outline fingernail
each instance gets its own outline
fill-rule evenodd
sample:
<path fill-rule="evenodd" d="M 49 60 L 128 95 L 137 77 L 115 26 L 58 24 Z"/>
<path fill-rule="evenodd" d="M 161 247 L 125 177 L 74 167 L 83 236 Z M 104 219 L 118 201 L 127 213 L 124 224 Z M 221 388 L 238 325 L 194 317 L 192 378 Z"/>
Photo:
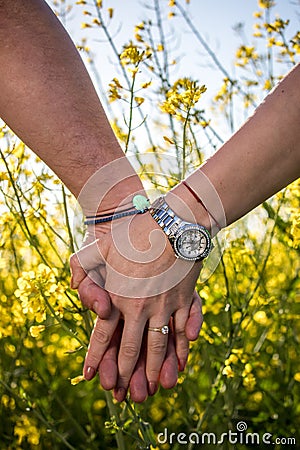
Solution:
<path fill-rule="evenodd" d="M 92 380 L 94 377 L 96 373 L 95 369 L 92 367 L 88 367 L 85 372 L 85 379 L 88 381 Z"/>
<path fill-rule="evenodd" d="M 157 391 L 158 387 L 157 383 L 155 382 L 149 382 L 148 388 L 149 392 L 149 395 L 153 396 Z"/>

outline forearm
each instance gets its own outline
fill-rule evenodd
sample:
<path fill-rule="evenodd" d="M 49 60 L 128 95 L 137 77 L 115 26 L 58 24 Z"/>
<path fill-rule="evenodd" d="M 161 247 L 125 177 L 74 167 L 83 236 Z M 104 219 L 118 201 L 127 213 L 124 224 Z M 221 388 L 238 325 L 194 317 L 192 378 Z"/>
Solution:
<path fill-rule="evenodd" d="M 89 76 L 75 46 L 55 15 L 43 0 L 0 0 L 0 68 L 1 95 L 0 100 L 0 116 L 15 132 L 60 178 L 67 186 L 76 197 L 84 185 L 97 170 L 112 161 L 124 156 L 106 117 Z M 121 163 L 125 178 L 132 173 L 133 177 L 126 185 L 124 194 L 131 189 L 139 189 L 141 185 L 130 164 L 125 162 Z"/>
<path fill-rule="evenodd" d="M 188 177 L 187 182 L 204 202 L 207 208 L 218 220 L 223 226 L 228 225 L 240 218 L 285 186 L 300 176 L 300 64 L 268 95 L 265 100 L 238 132 L 234 134 L 223 147 L 198 170 Z M 206 214 L 202 207 L 192 197 L 184 186 L 180 185 L 173 190 L 174 194 L 189 197 L 190 206 L 199 220 Z M 212 195 L 214 189 L 221 201 L 216 201 L 216 196 Z"/>

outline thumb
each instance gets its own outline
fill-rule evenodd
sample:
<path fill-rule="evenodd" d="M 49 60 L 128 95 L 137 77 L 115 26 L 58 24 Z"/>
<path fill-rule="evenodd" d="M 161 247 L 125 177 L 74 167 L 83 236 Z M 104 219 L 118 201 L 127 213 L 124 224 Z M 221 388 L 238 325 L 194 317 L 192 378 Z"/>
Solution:
<path fill-rule="evenodd" d="M 71 280 L 71 285 L 72 289 L 77 289 L 79 285 L 87 275 L 87 272 L 96 268 L 100 265 L 105 264 L 105 260 L 108 250 L 108 241 L 107 236 L 104 235 L 101 239 L 98 239 L 91 243 L 83 247 L 75 253 L 70 257 L 70 267 L 72 275 Z"/>
<path fill-rule="evenodd" d="M 84 306 L 93 311 L 102 319 L 108 319 L 110 315 L 111 311 L 111 304 L 110 297 L 107 291 L 101 287 L 100 281 L 100 277 L 97 271 L 95 274 L 92 270 L 79 285 L 78 288 L 78 294 L 81 301 Z"/>
<path fill-rule="evenodd" d="M 188 340 L 192 341 L 197 339 L 202 325 L 203 320 L 202 311 L 202 304 L 201 299 L 197 292 L 195 291 L 194 290 L 192 304 L 190 310 L 188 319 L 186 323 L 185 330 L 186 336 Z"/>

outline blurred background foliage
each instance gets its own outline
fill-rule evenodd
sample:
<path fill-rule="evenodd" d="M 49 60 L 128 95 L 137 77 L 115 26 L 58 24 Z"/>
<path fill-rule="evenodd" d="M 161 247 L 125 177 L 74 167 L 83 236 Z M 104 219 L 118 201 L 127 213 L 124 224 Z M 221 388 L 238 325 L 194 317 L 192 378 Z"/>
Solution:
<path fill-rule="evenodd" d="M 299 224 L 300 184 L 297 180 L 226 231 L 221 260 L 213 274 L 204 282 L 199 281 L 197 288 L 203 301 L 204 323 L 199 339 L 192 344 L 188 365 L 175 388 L 169 391 L 162 390 L 140 406 L 127 401 L 120 405 L 99 387 L 98 380 L 80 383 L 83 360 L 93 321 L 92 314 L 82 309 L 75 292 L 70 290 L 68 258 L 77 246 L 83 232 L 81 218 L 75 221 L 76 205 L 74 200 L 49 169 L 24 146 L 3 122 L 0 131 L 1 169 L 0 265 L 0 359 L 0 448 L 5 450 L 48 449 L 85 449 L 180 448 L 180 444 L 173 437 L 173 443 L 155 444 L 157 433 L 215 433 L 219 437 L 230 430 L 236 431 L 236 423 L 245 421 L 248 432 L 271 433 L 273 438 L 294 436 L 299 444 L 300 405 L 299 328 L 300 301 L 299 262 Z M 234 28 L 242 41 L 235 55 L 235 69 L 233 77 L 201 34 L 196 19 L 189 14 L 189 1 L 151 1 L 143 10 L 145 19 L 138 24 L 121 48 L 117 48 L 111 26 L 116 13 L 106 1 L 72 1 L 58 0 L 50 3 L 64 24 L 73 13 L 82 14 L 82 27 L 87 35 L 77 45 L 89 68 L 116 133 L 147 187 L 164 192 L 196 168 L 222 144 L 224 134 L 233 132 L 288 70 L 300 59 L 300 31 L 290 30 L 289 18 L 276 15 L 276 3 L 268 0 L 259 0 L 253 15 L 253 36 L 245 36 L 241 23 Z M 209 92 L 200 80 L 190 77 L 189 67 L 183 67 L 185 75 L 177 78 L 175 67 L 180 65 L 180 43 L 173 21 L 176 16 L 191 34 L 191 52 L 201 46 L 207 61 L 224 79 L 216 92 Z M 111 53 L 111 80 L 108 87 L 103 85 L 95 61 L 95 53 L 101 49 L 101 42 L 109 44 Z M 256 445 L 233 444 L 225 440 L 218 449 L 251 448 Z M 90 47 L 89 30 L 99 35 L 98 47 Z M 199 447 L 190 443 L 185 446 L 190 449 Z M 213 448 L 208 442 L 203 448 Z"/>

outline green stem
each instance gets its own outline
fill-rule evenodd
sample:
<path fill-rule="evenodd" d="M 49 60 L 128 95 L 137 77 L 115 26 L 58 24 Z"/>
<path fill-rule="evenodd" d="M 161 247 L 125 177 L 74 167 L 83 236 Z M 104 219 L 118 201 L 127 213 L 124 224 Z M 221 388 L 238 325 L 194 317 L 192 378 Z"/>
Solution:
<path fill-rule="evenodd" d="M 186 148 L 187 132 L 187 128 L 189 124 L 190 109 L 189 107 L 185 120 L 183 130 L 183 138 L 182 157 L 182 179 L 185 179 L 186 173 Z"/>
<path fill-rule="evenodd" d="M 113 401 L 111 392 L 105 391 L 105 395 L 107 404 L 109 410 L 110 416 L 118 417 L 118 412 Z M 117 445 L 119 450 L 126 450 L 126 448 L 123 434 L 121 429 L 117 429 L 119 430 L 116 430 L 116 437 Z"/>
<path fill-rule="evenodd" d="M 94 0 L 94 4 L 97 12 L 97 16 L 99 20 L 102 25 L 102 29 L 113 51 L 113 53 L 117 59 L 120 68 L 123 76 L 127 83 L 128 89 L 130 89 L 130 80 L 123 65 L 121 63 L 119 55 L 119 52 L 118 52 L 112 37 L 108 29 L 105 24 L 99 7 L 96 0 Z M 147 121 L 144 121 L 143 124 L 145 127 L 146 133 L 150 144 L 153 149 L 156 147 L 153 142 L 150 130 L 148 126 Z M 144 117 L 141 108 L 138 108 L 143 121 Z"/>
<path fill-rule="evenodd" d="M 21 215 L 21 223 L 19 223 L 20 226 L 26 238 L 36 251 L 45 265 L 49 265 L 46 259 L 42 253 L 40 252 L 37 237 L 32 235 L 29 229 L 25 216 L 22 206 L 19 194 L 15 184 L 15 182 L 7 162 L 5 157 L 1 149 L 0 148 L 0 152 L 1 158 L 2 158 L 6 168 L 16 199 L 19 207 L 19 211 Z"/>
<path fill-rule="evenodd" d="M 72 234 L 69 219 L 68 212 L 67 199 L 64 185 L 62 185 L 63 206 L 64 208 L 65 217 L 67 230 L 69 238 L 71 252 L 74 253 L 75 253 L 75 248 Z"/>
<path fill-rule="evenodd" d="M 87 347 L 86 343 L 82 341 L 78 335 L 65 324 L 63 319 L 61 319 L 55 311 L 54 309 L 47 298 L 42 292 L 41 294 L 45 302 L 51 313 L 54 318 L 68 334 L 75 338 L 83 347 L 83 348 L 87 348 Z"/>
<path fill-rule="evenodd" d="M 128 130 L 126 142 L 125 147 L 125 154 L 127 153 L 129 145 L 132 129 L 133 112 L 134 92 L 135 78 L 136 74 L 134 72 L 133 77 L 133 78 L 130 89 L 130 104 L 129 117 Z M 137 65 L 136 68 L 137 70 Z"/>
<path fill-rule="evenodd" d="M 24 411 L 28 412 L 28 410 L 34 414 L 40 422 L 41 422 L 45 425 L 47 429 L 50 429 L 53 434 L 60 439 L 67 448 L 71 450 L 76 450 L 76 448 L 71 445 L 65 438 L 62 434 L 58 432 L 48 420 L 40 413 L 34 408 L 32 408 L 30 403 L 27 402 L 26 408 L 24 408 Z M 23 403 L 26 402 L 25 398 L 21 398 L 20 396 L 16 394 L 14 390 L 9 387 L 4 381 L 0 380 L 0 382 L 7 391 L 18 401 Z"/>

